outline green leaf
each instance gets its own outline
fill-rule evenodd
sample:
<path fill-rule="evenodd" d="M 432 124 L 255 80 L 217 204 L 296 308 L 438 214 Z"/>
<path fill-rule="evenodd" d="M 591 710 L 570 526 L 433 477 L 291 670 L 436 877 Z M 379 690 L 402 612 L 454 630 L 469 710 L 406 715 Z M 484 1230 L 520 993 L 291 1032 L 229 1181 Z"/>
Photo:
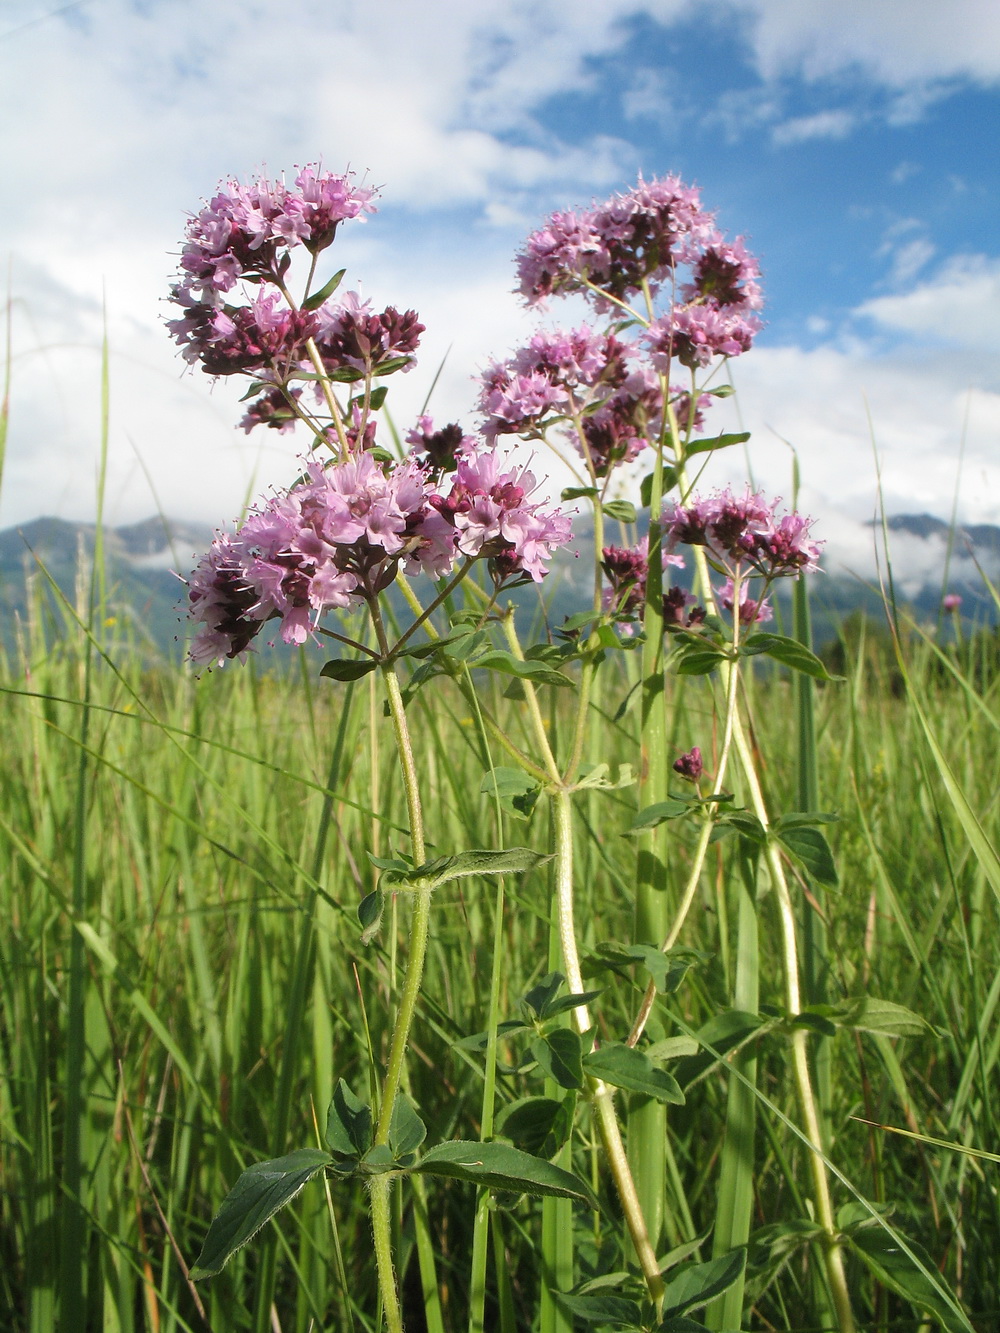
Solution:
<path fill-rule="evenodd" d="M 490 876 L 504 874 L 524 874 L 539 864 L 551 860 L 550 856 L 522 846 L 499 850 L 475 849 L 460 853 L 447 859 L 448 863 L 434 876 L 431 888 L 439 888 L 442 884 L 461 878 L 473 876 Z"/>
<path fill-rule="evenodd" d="M 373 659 L 333 659 L 325 663 L 320 670 L 320 676 L 340 681 L 353 681 L 369 674 L 377 668 L 378 662 Z"/>
<path fill-rule="evenodd" d="M 691 1264 L 680 1270 L 677 1277 L 667 1284 L 663 1296 L 663 1313 L 665 1317 L 683 1315 L 692 1310 L 703 1307 L 734 1284 L 743 1272 L 745 1257 L 743 1248 L 737 1248 L 728 1254 L 704 1263 Z"/>
<path fill-rule="evenodd" d="M 354 367 L 344 366 L 327 372 L 327 376 L 332 382 L 355 383 L 364 379 L 364 373 Z M 304 372 L 297 372 L 294 378 L 317 379 L 317 375 Z"/>
<path fill-rule="evenodd" d="M 264 382 L 255 380 L 238 400 L 241 403 L 258 396 L 273 389 L 275 385 Z"/>
<path fill-rule="evenodd" d="M 691 813 L 695 807 L 692 804 L 673 799 L 669 799 L 662 802 L 658 802 L 641 810 L 623 836 L 636 836 L 666 821 L 677 819 Z"/>
<path fill-rule="evenodd" d="M 685 647 L 673 653 L 669 660 L 676 675 L 706 675 L 715 670 L 722 661 L 726 660 L 726 655 L 718 649 L 706 646 Z"/>
<path fill-rule="evenodd" d="M 324 303 L 337 289 L 346 273 L 346 269 L 341 269 L 332 276 L 324 286 L 309 296 L 302 304 L 301 309 L 305 311 L 311 311 L 316 309 Z"/>
<path fill-rule="evenodd" d="M 748 810 L 736 810 L 719 817 L 716 827 L 730 827 L 736 830 L 741 836 L 756 846 L 763 846 L 767 838 L 767 833 L 758 817 Z"/>
<path fill-rule="evenodd" d="M 788 828 L 811 827 L 818 825 L 840 822 L 841 816 L 834 813 L 810 812 L 794 812 L 780 817 L 775 822 L 773 827 L 777 832 L 781 832 Z"/>
<path fill-rule="evenodd" d="M 619 1043 L 613 1043 L 601 1047 L 584 1057 L 583 1065 L 586 1072 L 614 1086 L 654 1098 L 659 1101 L 680 1105 L 685 1099 L 676 1079 L 666 1071 L 655 1067 L 646 1054 L 638 1050 Z"/>
<path fill-rule="evenodd" d="M 662 470 L 661 489 L 661 494 L 666 495 L 674 488 L 677 482 L 677 473 L 674 467 L 665 466 Z M 641 504 L 647 508 L 651 503 L 654 474 L 650 473 L 640 482 L 640 494 Z"/>
<path fill-rule="evenodd" d="M 881 1283 L 920 1309 L 937 1318 L 950 1333 L 971 1333 L 971 1325 L 927 1252 L 917 1242 L 907 1238 L 905 1242 L 925 1272 L 904 1251 L 896 1238 L 879 1225 L 850 1235 L 849 1244 L 861 1260 Z"/>
<path fill-rule="evenodd" d="M 629 501 L 619 500 L 610 502 L 604 505 L 604 514 L 623 523 L 634 524 L 637 518 L 635 506 Z"/>
<path fill-rule="evenodd" d="M 401 1158 L 413 1153 L 423 1143 L 427 1133 L 426 1126 L 406 1095 L 401 1091 L 397 1092 L 390 1121 L 389 1144 L 393 1156 L 397 1161 Z"/>
<path fill-rule="evenodd" d="M 735 433 L 725 433 L 712 438 L 704 438 L 692 441 L 685 448 L 685 456 L 689 457 L 694 455 L 718 450 L 747 442 L 750 438 L 750 432 L 737 432 Z"/>
<path fill-rule="evenodd" d="M 802 864 L 808 876 L 825 886 L 836 887 L 838 883 L 837 871 L 829 844 L 820 829 L 804 826 L 777 828 L 776 833 L 779 840 Z"/>
<path fill-rule="evenodd" d="M 751 1299 L 757 1299 L 785 1266 L 806 1246 L 818 1239 L 822 1234 L 822 1228 L 818 1223 L 806 1218 L 791 1218 L 786 1221 L 769 1224 L 755 1231 L 749 1238 L 747 1267 L 748 1271 L 746 1294 Z"/>
<path fill-rule="evenodd" d="M 376 365 L 373 370 L 373 374 L 378 377 L 382 377 L 396 372 L 412 364 L 414 359 L 409 356 L 403 356 L 401 357 L 392 358 Z"/>
<path fill-rule="evenodd" d="M 597 947 L 598 956 L 611 964 L 626 965 L 638 963 L 644 967 L 654 981 L 658 990 L 664 994 L 676 991 L 687 972 L 694 963 L 706 960 L 709 955 L 684 947 L 673 949 L 666 953 L 656 946 L 642 943 L 630 944 L 601 943 Z"/>
<path fill-rule="evenodd" d="M 841 1026 L 867 1032 L 886 1037 L 913 1037 L 925 1035 L 933 1029 L 923 1018 L 904 1006 L 885 1000 L 864 996 L 835 1006 L 831 1012 L 832 1019 Z"/>
<path fill-rule="evenodd" d="M 574 683 L 565 675 L 541 662 L 516 658 L 512 653 L 499 650 L 493 650 L 478 657 L 472 665 L 477 669 L 486 669 L 539 683 L 563 686 L 570 686 Z"/>
<path fill-rule="evenodd" d="M 440 646 L 444 656 L 457 662 L 470 662 L 488 640 L 488 634 L 483 630 L 467 630 L 441 641 L 435 646 Z"/>
<path fill-rule="evenodd" d="M 841 680 L 843 678 L 830 675 L 820 659 L 797 640 L 784 636 L 762 632 L 751 634 L 739 649 L 741 656 L 767 655 L 782 664 L 818 680 L 831 681 Z"/>
<path fill-rule="evenodd" d="M 518 768 L 497 767 L 483 777 L 480 789 L 482 793 L 498 799 L 504 811 L 518 819 L 528 820 L 537 801 L 540 791 L 540 785 L 537 779 L 531 777 Z"/>
<path fill-rule="evenodd" d="M 530 1046 L 531 1054 L 545 1074 L 566 1089 L 580 1089 L 583 1085 L 582 1041 L 580 1035 L 572 1028 L 559 1028 L 533 1041 Z"/>
<path fill-rule="evenodd" d="M 685 1316 L 672 1316 L 665 1320 L 658 1326 L 656 1333 L 710 1333 L 709 1329 L 703 1323 L 690 1319 Z"/>
<path fill-rule="evenodd" d="M 364 1155 L 360 1164 L 360 1170 L 363 1175 L 371 1176 L 385 1174 L 398 1168 L 390 1147 L 386 1144 L 374 1144 Z"/>
<path fill-rule="evenodd" d="M 572 1131 L 575 1101 L 572 1094 L 560 1099 L 537 1096 L 523 1098 L 507 1105 L 498 1116 L 496 1124 L 498 1134 L 511 1139 L 516 1147 L 533 1155 L 551 1158 L 567 1140 Z"/>
<path fill-rule="evenodd" d="M 411 857 L 402 854 L 392 857 L 379 857 L 370 852 L 365 852 L 370 864 L 381 870 L 397 870 L 405 873 L 413 869 L 414 864 Z"/>
<path fill-rule="evenodd" d="M 550 1019 L 562 1013 L 591 1002 L 602 994 L 602 990 L 591 990 L 585 992 L 568 994 L 560 996 L 546 1005 L 540 1017 L 546 1020 Z"/>
<path fill-rule="evenodd" d="M 505 1144 L 458 1141 L 452 1141 L 435 1146 L 425 1154 L 415 1169 L 418 1173 L 459 1179 L 478 1185 L 512 1192 L 571 1198 L 587 1204 L 597 1210 L 599 1205 L 589 1186 L 575 1175 L 546 1161 Z"/>
<path fill-rule="evenodd" d="M 370 1148 L 372 1140 L 372 1115 L 370 1107 L 356 1096 L 344 1080 L 339 1079 L 327 1112 L 325 1140 L 333 1154 L 345 1157 L 360 1157 Z"/>
<path fill-rule="evenodd" d="M 746 1011 L 731 1009 L 716 1015 L 698 1030 L 696 1037 L 722 1055 L 763 1026 L 761 1017 Z M 675 1072 L 682 1087 L 686 1087 L 705 1070 L 715 1063 L 716 1056 L 707 1050 L 701 1050 L 698 1054 L 681 1060 Z"/>
<path fill-rule="evenodd" d="M 361 899 L 357 909 L 359 921 L 362 926 L 361 943 L 367 946 L 377 934 L 380 928 L 385 904 L 385 896 L 380 888 Z"/>
<path fill-rule="evenodd" d="M 561 500 L 564 502 L 580 498 L 588 498 L 595 499 L 599 493 L 595 487 L 571 487 L 564 489 L 561 493 Z"/>
<path fill-rule="evenodd" d="M 329 1154 L 316 1149 L 301 1149 L 280 1158 L 255 1164 L 241 1174 L 231 1192 L 227 1195 L 210 1227 L 201 1252 L 190 1274 L 194 1281 L 217 1274 L 233 1254 L 245 1245 L 276 1212 L 291 1201 L 309 1180 L 334 1162 Z"/>
<path fill-rule="evenodd" d="M 581 767 L 581 774 L 575 785 L 575 790 L 597 789 L 609 791 L 620 790 L 635 784 L 636 780 L 631 763 L 621 763 L 618 767 L 618 776 L 614 780 L 610 776 L 610 767 L 606 762 L 593 765 L 585 765 Z"/>
<path fill-rule="evenodd" d="M 554 1291 L 553 1296 L 557 1304 L 572 1316 L 580 1319 L 584 1322 L 633 1329 L 642 1329 L 641 1309 L 638 1303 L 623 1297 L 608 1294 L 596 1295 L 575 1295 Z"/>
<path fill-rule="evenodd" d="M 554 999 L 565 982 L 565 976 L 557 971 L 553 971 L 540 979 L 522 998 L 522 1006 L 540 1019 L 546 1011 L 548 1006 Z"/>

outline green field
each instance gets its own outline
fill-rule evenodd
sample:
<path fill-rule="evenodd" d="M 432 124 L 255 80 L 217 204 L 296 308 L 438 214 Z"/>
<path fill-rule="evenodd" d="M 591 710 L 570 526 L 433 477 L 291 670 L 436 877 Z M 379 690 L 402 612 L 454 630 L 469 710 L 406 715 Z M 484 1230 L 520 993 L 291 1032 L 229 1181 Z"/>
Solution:
<path fill-rule="evenodd" d="M 352 685 L 314 678 L 314 667 L 272 673 L 267 648 L 248 666 L 202 676 L 149 662 L 96 605 L 91 637 L 68 609 L 58 630 L 29 618 L 3 668 L 0 834 L 0 1327 L 16 1331 L 376 1329 L 376 1280 L 364 1190 L 354 1181 L 315 1183 L 219 1276 L 198 1284 L 204 1319 L 181 1269 L 195 1260 L 214 1212 L 245 1165 L 317 1142 L 337 1079 L 362 1093 L 385 1058 L 389 1016 L 408 942 L 408 897 L 392 898 L 378 939 L 363 945 L 356 907 L 376 882 L 367 853 L 386 856 L 404 846 L 407 815 L 390 728 L 373 675 Z M 826 1003 L 807 1021 L 827 1144 L 855 1314 L 864 1329 L 997 1328 L 997 1135 L 1000 972 L 996 673 L 980 642 L 941 651 L 907 632 L 898 664 L 883 630 L 876 645 L 851 641 L 841 683 L 799 687 L 773 669 L 747 677 L 747 703 L 769 807 L 829 811 L 839 888 L 792 879 L 805 939 L 805 998 Z M 721 1158 L 732 1073 L 689 1034 L 718 1050 L 737 1038 L 737 1069 L 755 1060 L 757 1097 L 745 1326 L 754 1329 L 822 1328 L 827 1304 L 810 1236 L 807 1153 L 796 1133 L 774 902 L 764 873 L 751 880 L 731 838 L 712 846 L 680 944 L 699 952 L 676 991 L 658 996 L 648 1030 L 686 1096 L 669 1108 L 662 1255 L 707 1259 L 727 1164 Z M 487 1027 L 497 881 L 454 880 L 434 894 L 428 964 L 412 1039 L 406 1087 L 435 1141 L 480 1137 L 483 1055 L 455 1042 Z M 516 844 L 547 851 L 553 834 L 544 798 L 526 822 L 503 817 L 480 789 L 491 762 L 466 696 L 442 680 L 409 702 L 431 855 Z M 484 1326 L 500 1329 L 571 1328 L 543 1291 L 623 1266 L 610 1218 L 576 1205 L 561 1249 L 551 1241 L 552 1205 L 496 1194 Z M 600 966 L 598 944 L 631 939 L 637 840 L 622 836 L 636 814 L 636 787 L 578 794 L 574 827 L 579 939 L 603 1037 L 626 1031 L 646 978 Z M 408 1328 L 466 1328 L 475 1194 L 467 1184 L 417 1178 L 394 1194 L 398 1273 Z M 549 866 L 504 881 L 500 1017 L 551 967 Z M 638 759 L 637 709 L 617 714 L 631 683 L 615 660 L 601 668 L 588 716 L 583 758 L 617 767 Z M 717 742 L 712 686 L 689 678 L 671 680 L 672 753 Z M 759 924 L 760 996 L 756 1026 L 732 1020 L 739 951 L 749 938 L 740 900 Z M 614 1211 L 586 1105 L 578 1107 L 571 1164 Z M 501 1045 L 496 1107 L 543 1090 L 536 1074 L 502 1072 L 521 1052 Z M 563 745 L 573 717 L 569 691 L 539 690 L 550 740 Z M 668 842 L 670 894 L 682 886 L 696 830 L 679 820 Z M 509 737 L 522 739 L 524 706 L 503 697 L 495 674 L 482 687 Z M 905 1006 L 914 1018 L 842 1003 L 863 995 Z M 419 1244 L 436 1252 L 436 1277 L 420 1276 Z M 968 1324 L 919 1265 L 944 1278 Z"/>

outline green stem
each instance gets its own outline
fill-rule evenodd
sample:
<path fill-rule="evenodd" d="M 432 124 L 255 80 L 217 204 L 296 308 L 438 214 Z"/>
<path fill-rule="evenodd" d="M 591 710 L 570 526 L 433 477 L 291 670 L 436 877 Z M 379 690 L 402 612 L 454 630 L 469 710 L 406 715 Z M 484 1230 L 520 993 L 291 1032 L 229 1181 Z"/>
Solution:
<path fill-rule="evenodd" d="M 386 1324 L 390 1333 L 403 1333 L 403 1318 L 396 1290 L 391 1237 L 392 1233 L 391 1202 L 394 1177 L 390 1172 L 369 1178 L 368 1184 L 375 1255 Z"/>
<path fill-rule="evenodd" d="M 646 638 L 642 648 L 640 699 L 640 753 L 638 798 L 640 809 L 668 799 L 669 771 L 665 708 L 662 543 L 660 512 L 662 503 L 663 439 L 658 439 L 651 488 L 646 593 L 643 625 Z M 629 1160 L 639 1191 L 645 1221 L 655 1246 L 659 1243 L 666 1221 L 666 1107 L 652 1098 L 633 1098 L 628 1117 Z M 664 824 L 639 836 L 637 850 L 633 942 L 645 944 L 662 942 L 669 929 L 667 881 L 668 826 Z"/>
<path fill-rule="evenodd" d="M 393 1107 L 400 1081 L 407 1043 L 421 983 L 428 939 L 431 896 L 430 890 L 419 890 L 414 895 L 415 900 L 410 926 L 408 960 L 390 1044 L 390 1050 L 374 1142 L 376 1146 L 387 1144 Z M 385 664 L 383 671 L 403 777 L 410 822 L 410 838 L 414 864 L 421 865 L 426 858 L 419 793 L 412 749 L 398 679 L 392 664 Z"/>
<path fill-rule="evenodd" d="M 679 937 L 685 921 L 695 898 L 715 823 L 711 815 L 710 807 L 706 807 L 704 820 L 699 836 L 689 876 L 671 927 L 662 945 L 662 950 L 665 954 L 673 947 Z M 723 741 L 714 781 L 716 793 L 722 792 L 729 760 L 737 714 L 738 665 L 735 661 L 730 664 L 722 664 L 721 671 L 729 676 L 726 682 L 726 712 Z M 636 1046 L 655 1003 L 656 985 L 652 979 L 647 986 L 640 1008 L 626 1043 L 630 1046 Z"/>
<path fill-rule="evenodd" d="M 823 1138 L 808 1060 L 807 1031 L 798 1026 L 792 1036 L 793 1074 L 804 1132 L 811 1148 L 810 1167 L 813 1183 L 817 1218 L 824 1232 L 823 1249 L 827 1276 L 841 1333 L 856 1333 L 843 1260 L 842 1246 L 838 1238 L 826 1170 L 822 1159 Z M 786 1008 L 793 1017 L 801 1011 L 801 1001 L 796 918 L 779 850 L 775 842 L 768 837 L 765 855 L 778 903 L 782 937 Z M 734 741 L 755 814 L 766 832 L 770 829 L 770 821 L 746 729 L 737 711 L 734 721 Z M 704 548 L 692 547 L 699 582 L 707 610 L 716 611 Z M 682 463 L 678 468 L 678 483 L 683 494 L 689 488 Z M 734 620 L 739 616 L 738 588 L 734 588 Z"/>
<path fill-rule="evenodd" d="M 394 1022 L 374 1141 L 375 1147 L 388 1143 L 393 1108 L 401 1081 L 407 1045 L 421 983 L 428 942 L 431 892 L 424 890 L 416 892 L 410 927 L 408 959 L 399 1002 Z M 423 864 L 426 854 L 417 773 L 397 674 L 392 662 L 383 662 L 382 669 L 407 801 L 412 855 L 415 865 Z M 391 1173 L 372 1178 L 369 1187 L 373 1238 L 379 1282 L 389 1333 L 402 1333 L 403 1325 L 396 1288 L 392 1257 Z M 384 653 L 385 634 L 377 604 L 373 600 L 371 607 L 374 626 Z"/>
<path fill-rule="evenodd" d="M 562 779 L 551 747 L 533 683 L 529 680 L 522 680 L 522 684 L 528 709 L 538 746 L 542 754 L 547 778 L 561 786 Z M 513 621 L 513 614 L 507 614 L 502 621 L 503 630 L 511 651 L 517 659 L 524 661 L 524 654 Z"/>
<path fill-rule="evenodd" d="M 485 1143 L 493 1136 L 497 1069 L 497 1032 L 499 1020 L 503 949 L 503 935 L 505 894 L 503 877 L 499 876 L 497 882 L 494 909 L 494 925 L 489 998 L 480 1138 Z M 473 1230 L 469 1304 L 469 1333 L 482 1333 L 485 1328 L 486 1277 L 490 1223 L 490 1195 L 488 1189 L 481 1188 L 478 1192 Z M 491 774 L 495 771 L 482 711 L 466 664 L 463 671 L 463 683 L 467 687 L 477 720 L 477 724 Z M 497 830 L 496 847 L 503 847 L 503 821 L 499 793 L 494 788 L 494 806 Z"/>
<path fill-rule="evenodd" d="M 460 689 L 491 735 L 522 768 L 542 782 L 550 781 L 550 773 L 532 761 L 509 737 L 491 715 L 481 708 L 470 681 L 466 669 L 456 679 Z M 421 604 L 404 576 L 397 577 L 397 585 L 411 608 L 418 616 L 422 610 Z M 439 639 L 440 635 L 432 623 L 426 621 L 423 627 L 431 639 Z M 475 590 L 476 584 L 468 585 Z"/>
<path fill-rule="evenodd" d="M 459 585 L 466 576 L 474 561 L 475 557 L 467 557 L 453 577 L 426 609 L 419 609 L 417 617 L 397 641 L 390 651 L 390 657 L 396 657 L 404 644 L 429 618 L 433 613 Z"/>
<path fill-rule="evenodd" d="M 663 1292 L 663 1283 L 624 1146 L 610 1090 L 602 1080 L 590 1077 L 587 1081 L 604 1150 L 636 1254 L 652 1301 L 659 1303 Z M 556 835 L 555 904 L 562 955 L 570 992 L 580 994 L 584 988 L 576 942 L 573 912 L 573 854 L 571 793 L 562 789 L 553 793 Z M 592 1025 L 588 1007 L 582 1003 L 571 1012 L 580 1035 L 589 1031 Z"/>

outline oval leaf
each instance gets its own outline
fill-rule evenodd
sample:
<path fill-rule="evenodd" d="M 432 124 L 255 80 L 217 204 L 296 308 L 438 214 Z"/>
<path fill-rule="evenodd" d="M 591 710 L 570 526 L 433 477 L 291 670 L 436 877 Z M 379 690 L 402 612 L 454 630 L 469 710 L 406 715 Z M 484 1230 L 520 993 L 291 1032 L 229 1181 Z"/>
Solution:
<path fill-rule="evenodd" d="M 663 822 L 679 818 L 691 813 L 695 807 L 690 803 L 672 799 L 668 799 L 645 808 L 639 813 L 623 836 L 633 836 L 644 832 L 657 826 Z"/>
<path fill-rule="evenodd" d="M 599 1205 L 589 1186 L 575 1175 L 542 1159 L 505 1144 L 452 1141 L 436 1146 L 427 1152 L 415 1169 L 418 1173 L 460 1179 L 477 1185 L 514 1192 L 570 1198 L 583 1202 L 596 1209 Z"/>
<path fill-rule="evenodd" d="M 356 680 L 374 671 L 378 664 L 374 659 L 332 659 L 324 664 L 320 671 L 320 676 L 340 681 L 351 681 Z"/>
<path fill-rule="evenodd" d="M 542 662 L 533 660 L 521 660 L 510 653 L 499 650 L 493 650 L 482 655 L 471 664 L 475 669 L 484 668 L 539 683 L 563 686 L 571 686 L 573 682 L 566 676 Z"/>
<path fill-rule="evenodd" d="M 521 1099 L 505 1107 L 497 1119 L 497 1133 L 512 1140 L 515 1146 L 529 1154 L 550 1157 L 561 1148 L 570 1135 L 573 1123 L 574 1097 L 568 1096 L 562 1100 L 537 1096 Z"/>
<path fill-rule="evenodd" d="M 532 1056 L 544 1072 L 562 1087 L 569 1089 L 581 1089 L 583 1082 L 582 1043 L 579 1034 L 571 1028 L 558 1028 L 546 1036 L 533 1041 L 530 1048 Z"/>
<path fill-rule="evenodd" d="M 821 661 L 807 648 L 797 640 L 784 636 L 768 633 L 755 633 L 748 638 L 740 650 L 741 655 L 752 656 L 763 654 L 769 656 L 783 665 L 819 680 L 830 681 L 841 679 L 830 675 Z"/>
<path fill-rule="evenodd" d="M 635 1329 L 642 1327 L 641 1311 L 638 1303 L 623 1297 L 614 1295 L 573 1295 L 555 1291 L 553 1295 L 557 1304 L 570 1314 L 587 1323 Z"/>
<path fill-rule="evenodd" d="M 838 876 L 830 847 L 824 835 L 817 827 L 791 827 L 779 828 L 776 833 L 780 841 L 802 864 L 808 876 L 825 886 L 836 887 L 838 883 Z"/>
<path fill-rule="evenodd" d="M 436 888 L 445 883 L 460 878 L 474 876 L 490 876 L 504 874 L 524 874 L 541 862 L 549 860 L 549 856 L 524 847 L 516 847 L 502 850 L 473 849 L 449 858 L 449 864 L 434 878 L 432 887 Z"/>
<path fill-rule="evenodd" d="M 663 1313 L 665 1317 L 684 1315 L 689 1311 L 702 1307 L 724 1292 L 738 1279 L 744 1268 L 745 1251 L 739 1248 L 719 1258 L 704 1263 L 692 1264 L 682 1270 L 665 1288 L 663 1299 Z"/>
<path fill-rule="evenodd" d="M 424 1141 L 427 1131 L 424 1123 L 405 1094 L 398 1091 L 392 1110 L 389 1134 L 389 1144 L 393 1157 L 397 1159 L 415 1151 Z"/>
<path fill-rule="evenodd" d="M 623 523 L 631 524 L 636 522 L 637 516 L 635 507 L 630 501 L 618 500 L 604 504 L 604 514 Z"/>
<path fill-rule="evenodd" d="M 361 1156 L 370 1148 L 372 1137 L 372 1115 L 370 1107 L 356 1096 L 344 1080 L 340 1078 L 328 1109 L 325 1140 L 333 1153 L 346 1157 Z"/>
<path fill-rule="evenodd" d="M 651 1097 L 666 1103 L 683 1104 L 685 1098 L 675 1078 L 667 1072 L 654 1066 L 644 1053 L 619 1043 L 614 1043 L 599 1048 L 584 1058 L 583 1064 L 587 1073 L 617 1087 Z"/>
<path fill-rule="evenodd" d="M 200 1254 L 190 1274 L 194 1281 L 219 1273 L 234 1253 L 244 1246 L 277 1211 L 291 1201 L 309 1180 L 334 1162 L 329 1154 L 316 1149 L 302 1149 L 277 1159 L 256 1163 L 241 1174 L 212 1223 Z"/>

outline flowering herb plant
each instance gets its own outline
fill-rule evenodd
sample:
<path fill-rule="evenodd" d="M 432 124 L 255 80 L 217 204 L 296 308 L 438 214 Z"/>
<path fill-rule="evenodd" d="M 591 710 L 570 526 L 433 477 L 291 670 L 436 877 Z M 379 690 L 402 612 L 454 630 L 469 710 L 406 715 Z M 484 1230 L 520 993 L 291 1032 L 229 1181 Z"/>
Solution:
<path fill-rule="evenodd" d="M 450 1176 L 477 1186 L 468 1326 L 483 1329 L 491 1190 L 542 1195 L 550 1225 L 575 1204 L 599 1208 L 594 1186 L 572 1170 L 572 1128 L 589 1110 L 624 1225 L 621 1255 L 632 1267 L 600 1286 L 558 1290 L 559 1317 L 664 1332 L 741 1325 L 752 1196 L 754 1140 L 734 1128 L 721 1149 L 737 1196 L 721 1196 L 710 1258 L 665 1281 L 661 1259 L 670 1152 L 664 1109 L 685 1094 L 645 1036 L 649 1019 L 702 960 L 680 942 L 711 845 L 732 834 L 749 874 L 769 883 L 777 908 L 790 1060 L 809 1166 L 812 1219 L 803 1243 L 813 1247 L 825 1305 L 843 1333 L 854 1326 L 807 1043 L 790 867 L 820 885 L 837 878 L 817 813 L 770 817 L 740 703 L 739 676 L 748 658 L 766 656 L 810 678 L 830 679 L 804 643 L 758 628 L 773 617 L 769 598 L 776 580 L 817 570 L 821 550 L 807 519 L 750 490 L 694 494 L 689 469 L 748 436 L 703 433 L 711 405 L 730 391 L 719 375 L 727 360 L 747 353 L 761 327 L 759 270 L 742 239 L 726 240 L 694 190 L 673 176 L 644 182 L 586 210 L 558 212 L 528 238 L 517 262 L 520 295 L 534 308 L 571 293 L 586 300 L 593 318 L 573 328 L 546 327 L 481 375 L 477 434 L 422 416 L 397 446 L 382 414 L 389 376 L 412 370 L 423 327 L 416 313 L 340 294 L 343 269 L 318 286 L 319 264 L 341 227 L 374 212 L 373 189 L 309 165 L 293 181 L 228 182 L 188 224 L 173 300 L 182 312 L 167 325 L 186 361 L 211 375 L 249 379 L 244 429 L 299 430 L 309 449 L 297 481 L 257 504 L 235 531 L 220 534 L 189 580 L 193 662 L 201 667 L 245 660 L 268 623 L 286 644 L 327 638 L 340 646 L 320 674 L 341 682 L 380 672 L 407 798 L 409 851 L 372 859 L 380 878 L 358 909 L 366 943 L 378 934 L 386 895 L 403 894 L 411 904 L 406 966 L 372 1100 L 340 1080 L 326 1119 L 325 1146 L 287 1152 L 282 1125 L 277 1157 L 244 1171 L 211 1226 L 193 1276 L 210 1277 L 314 1176 L 361 1180 L 368 1190 L 382 1306 L 390 1333 L 404 1328 L 393 1253 L 392 1183 Z M 435 889 L 456 878 L 521 875 L 550 861 L 553 970 L 524 997 L 516 1017 L 500 1023 L 501 936 L 494 941 L 489 1030 L 460 1044 L 483 1056 L 484 1091 L 479 1139 L 425 1145 L 426 1127 L 403 1091 L 411 1030 L 418 1007 Z M 550 804 L 553 834 L 549 859 L 526 848 L 464 849 L 429 858 L 420 777 L 406 710 L 414 691 L 444 675 L 469 699 L 486 747 L 499 746 L 512 767 L 490 767 L 482 782 L 498 813 L 525 819 L 540 800 Z M 617 1034 L 596 1023 L 574 919 L 573 825 L 576 797 L 637 785 L 634 940 L 599 946 L 587 966 L 646 975 L 630 1029 Z M 544 580 L 555 552 L 572 541 L 571 510 L 586 501 L 593 516 L 593 600 L 544 642 L 524 648 L 505 593 Z M 628 662 L 640 719 L 636 769 L 586 762 L 595 676 L 621 653 Z M 668 743 L 665 703 L 677 677 L 711 677 L 721 729 L 680 755 Z M 531 1135 L 493 1117 L 500 1039 L 525 1043 L 513 1072 L 546 1077 Z M 757 993 L 756 903 L 741 900 L 735 1004 L 759 1028 Z M 555 451 L 575 476 L 556 504 L 517 453 L 518 440 Z M 480 685 L 483 671 L 505 677 L 524 710 L 526 742 L 500 726 Z M 549 688 L 574 693 L 573 723 L 557 745 L 540 705 Z M 668 869 L 670 839 L 681 820 L 696 833 L 682 885 Z M 734 1060 L 733 1105 L 755 1089 L 752 1059 Z M 384 600 L 394 586 L 413 612 L 403 628 Z M 634 502 L 614 497 L 641 470 L 642 525 Z M 292 295 L 293 257 L 304 260 L 305 286 Z M 421 1250 L 422 1278 L 434 1288 L 433 1258 Z M 738 782 L 748 804 L 739 807 L 726 785 Z M 620 545 L 605 540 L 607 522 L 619 524 Z"/>

